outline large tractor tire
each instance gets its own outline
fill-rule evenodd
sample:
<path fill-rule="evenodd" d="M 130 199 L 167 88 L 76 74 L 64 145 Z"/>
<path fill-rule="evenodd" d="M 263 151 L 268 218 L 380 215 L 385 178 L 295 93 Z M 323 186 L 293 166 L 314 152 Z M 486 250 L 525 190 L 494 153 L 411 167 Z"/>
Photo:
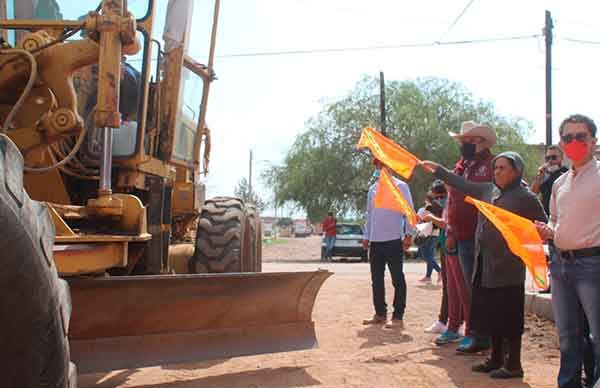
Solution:
<path fill-rule="evenodd" d="M 259 212 L 255 205 L 247 205 L 246 208 L 247 217 L 250 229 L 251 246 L 253 258 L 253 272 L 262 272 L 262 225 Z"/>
<path fill-rule="evenodd" d="M 54 225 L 45 204 L 31 200 L 23 187 L 23 158 L 14 143 L 6 136 L 0 134 L 0 256 L 1 260 L 0 281 L 0 350 L 0 387 L 30 387 L 71 388 L 76 386 L 76 370 L 70 359 L 67 334 L 71 310 L 70 293 L 66 282 L 58 278 L 53 259 Z"/>
<path fill-rule="evenodd" d="M 256 232 L 256 224 L 253 220 L 258 219 L 258 214 L 247 207 L 241 199 L 229 197 L 217 197 L 206 201 L 199 216 L 194 255 L 189 262 L 189 273 L 219 273 L 242 272 L 256 272 L 261 268 L 257 263 Z"/>

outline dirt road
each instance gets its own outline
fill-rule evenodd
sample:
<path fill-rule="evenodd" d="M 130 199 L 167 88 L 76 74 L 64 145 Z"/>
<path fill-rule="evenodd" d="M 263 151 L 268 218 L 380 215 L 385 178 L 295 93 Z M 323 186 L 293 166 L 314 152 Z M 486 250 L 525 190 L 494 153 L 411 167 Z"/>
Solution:
<path fill-rule="evenodd" d="M 423 332 L 423 328 L 432 323 L 437 314 L 441 292 L 439 287 L 422 285 L 418 281 L 424 269 L 424 263 L 406 263 L 405 268 L 408 286 L 408 299 L 404 331 L 396 331 L 361 325 L 362 319 L 373 315 L 368 263 L 320 263 L 320 241 L 316 236 L 304 239 L 290 239 L 284 243 L 272 245 L 264 248 L 264 271 L 293 271 L 326 268 L 336 273 L 324 285 L 317 300 L 313 317 L 316 322 L 320 348 L 312 350 L 220 360 L 183 365 L 157 367 L 81 376 L 79 386 L 102 388 L 122 387 L 197 388 L 281 388 L 304 387 L 488 387 L 555 387 L 559 357 L 552 324 L 528 316 L 523 344 L 523 366 L 526 374 L 523 380 L 498 381 L 470 371 L 471 365 L 483 359 L 484 355 L 468 356 L 455 355 L 455 344 L 439 348 L 432 343 L 433 336 Z M 388 300 L 391 300 L 392 288 L 388 278 Z"/>

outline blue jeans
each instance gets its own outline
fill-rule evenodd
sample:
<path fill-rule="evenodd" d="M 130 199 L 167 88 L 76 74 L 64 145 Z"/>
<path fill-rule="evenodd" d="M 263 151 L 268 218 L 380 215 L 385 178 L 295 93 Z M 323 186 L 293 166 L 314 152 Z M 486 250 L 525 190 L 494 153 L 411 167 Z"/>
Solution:
<path fill-rule="evenodd" d="M 558 384 L 558 388 L 575 387 L 580 387 L 581 381 L 581 369 L 584 351 L 584 332 L 583 311 L 588 319 L 591 336 L 591 341 L 595 358 L 595 370 L 594 379 L 598 380 L 600 373 L 600 256 L 571 259 L 569 260 L 562 258 L 558 253 L 554 253 L 549 265 L 552 279 L 552 302 L 555 320 L 559 336 L 561 357 Z"/>
<path fill-rule="evenodd" d="M 325 236 L 326 252 L 325 257 L 331 258 L 336 239 L 336 236 Z"/>
<path fill-rule="evenodd" d="M 474 265 L 475 258 L 474 257 L 474 240 L 463 240 L 461 241 L 457 241 L 458 254 L 461 267 L 465 281 L 465 285 L 470 295 L 472 291 L 472 284 Z"/>
<path fill-rule="evenodd" d="M 372 283 L 373 301 L 375 309 L 375 313 L 380 316 L 387 316 L 387 304 L 385 300 L 385 266 L 388 266 L 391 276 L 394 289 L 394 296 L 393 303 L 394 309 L 392 319 L 403 319 L 406 303 L 406 283 L 403 271 L 403 248 L 402 239 L 382 242 L 370 242 L 369 257 Z"/>
<path fill-rule="evenodd" d="M 421 247 L 421 254 L 427 264 L 427 268 L 426 277 L 430 278 L 434 269 L 438 274 L 441 270 L 435 259 L 435 250 L 438 244 L 439 240 L 438 236 L 429 236 L 425 241 Z"/>

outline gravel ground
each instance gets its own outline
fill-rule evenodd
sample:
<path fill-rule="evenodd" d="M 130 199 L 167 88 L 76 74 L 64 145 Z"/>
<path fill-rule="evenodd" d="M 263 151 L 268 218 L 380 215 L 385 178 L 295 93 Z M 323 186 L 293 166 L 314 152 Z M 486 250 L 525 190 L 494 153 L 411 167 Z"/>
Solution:
<path fill-rule="evenodd" d="M 289 239 L 264 247 L 264 271 L 290 271 L 313 270 L 319 268 L 328 269 L 335 274 L 326 281 L 317 299 L 313 313 L 320 345 L 318 349 L 302 351 L 218 360 L 182 365 L 157 367 L 80 376 L 80 387 L 142 387 L 183 388 L 209 387 L 214 388 L 237 387 L 257 388 L 326 387 L 501 387 L 554 387 L 559 363 L 556 335 L 552 323 L 532 316 L 527 316 L 523 347 L 524 379 L 501 381 L 491 379 L 487 376 L 470 372 L 471 365 L 484 359 L 484 354 L 469 356 L 455 355 L 456 344 L 438 347 L 432 343 L 433 335 L 424 333 L 423 329 L 433 322 L 437 314 L 441 293 L 440 286 L 426 286 L 418 282 L 426 265 L 421 262 L 406 262 L 405 269 L 408 286 L 408 299 L 404 330 L 391 330 L 376 326 L 362 326 L 361 320 L 373 314 L 368 263 L 320 263 L 320 239 L 316 237 Z M 387 296 L 390 301 L 392 293 L 391 281 L 387 278 Z"/>

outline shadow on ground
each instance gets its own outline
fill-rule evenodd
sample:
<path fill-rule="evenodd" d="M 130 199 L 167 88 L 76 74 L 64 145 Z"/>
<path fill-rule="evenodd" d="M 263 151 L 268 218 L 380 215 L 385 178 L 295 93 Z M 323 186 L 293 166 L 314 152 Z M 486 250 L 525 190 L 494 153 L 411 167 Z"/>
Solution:
<path fill-rule="evenodd" d="M 358 337 L 366 339 L 366 341 L 360 345 L 361 349 L 369 348 L 391 344 L 397 344 L 404 343 L 414 340 L 411 336 L 402 332 L 402 330 L 396 329 L 386 329 L 381 325 L 371 325 L 364 328 L 358 332 Z"/>
<path fill-rule="evenodd" d="M 481 373 L 471 372 L 471 367 L 474 365 L 484 361 L 487 356 L 485 353 L 479 353 L 475 355 L 462 355 L 455 352 L 455 344 L 445 346 L 435 347 L 432 352 L 437 358 L 423 361 L 423 363 L 438 367 L 444 369 L 455 386 L 466 388 L 479 388 L 483 386 L 490 388 L 531 388 L 531 385 L 518 378 L 502 380 L 498 379 L 493 379 Z M 527 369 L 524 373 L 527 374 Z M 484 385 L 481 384 L 485 381 Z"/>

